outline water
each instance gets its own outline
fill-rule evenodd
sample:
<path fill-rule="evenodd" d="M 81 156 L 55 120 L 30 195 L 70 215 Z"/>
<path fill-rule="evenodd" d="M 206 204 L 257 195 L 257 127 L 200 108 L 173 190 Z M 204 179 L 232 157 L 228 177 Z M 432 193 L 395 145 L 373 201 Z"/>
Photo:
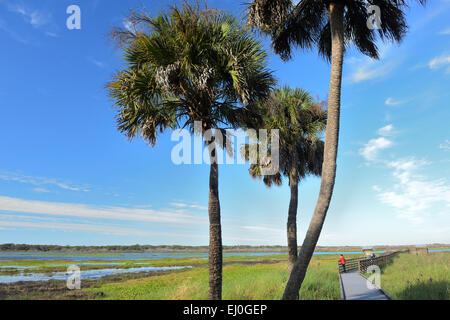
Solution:
<path fill-rule="evenodd" d="M 154 271 L 160 271 L 177 270 L 189 268 L 193 268 L 190 266 L 183 266 L 181 267 L 144 267 L 124 269 L 119 269 L 115 268 L 96 270 L 91 270 L 81 271 L 81 280 L 86 279 L 97 279 L 105 276 L 121 274 L 128 273 L 134 273 Z M 25 273 L 23 272 L 19 275 L 15 275 L 11 276 L 7 275 L 4 276 L 0 275 L 0 283 L 32 282 L 39 281 L 62 280 L 67 280 L 70 274 L 65 272 L 55 272 L 49 275 L 40 273 Z"/>
<path fill-rule="evenodd" d="M 190 258 L 207 259 L 209 253 L 174 253 L 170 252 L 164 253 L 110 253 L 100 254 L 56 252 L 0 252 L 0 270 L 15 271 L 18 273 L 11 275 L 0 275 L 0 283 L 8 283 L 41 281 L 56 280 L 64 280 L 68 278 L 67 272 L 57 272 L 43 273 L 38 269 L 41 267 L 49 268 L 56 267 L 67 267 L 72 264 L 79 266 L 81 270 L 81 277 L 87 279 L 94 279 L 109 275 L 125 273 L 133 273 L 151 271 L 160 271 L 181 269 L 187 267 L 154 267 L 144 266 L 150 262 L 143 262 L 147 260 L 174 259 Z M 235 252 L 233 253 L 225 253 L 224 257 L 239 256 L 266 256 L 283 253 L 281 252 Z M 96 270 L 82 270 L 84 266 L 102 266 L 107 268 Z M 22 261 L 22 263 L 6 266 L 1 265 L 8 261 Z M 133 268 L 126 269 L 121 267 L 127 263 L 134 263 Z M 41 261 L 42 264 L 34 265 L 35 263 L 27 265 L 27 261 Z"/>
<path fill-rule="evenodd" d="M 83 266 L 102 266 L 106 269 L 88 270 L 81 270 L 81 279 L 94 279 L 110 275 L 154 271 L 179 270 L 177 269 L 191 268 L 191 266 L 171 267 L 159 267 L 141 266 L 149 263 L 135 263 L 135 261 L 143 260 L 164 259 L 180 259 L 184 257 L 193 257 L 195 255 L 174 253 L 129 253 L 99 254 L 90 254 L 51 252 L 0 252 L 0 270 L 13 271 L 19 272 L 13 275 L 0 275 L 0 283 L 30 282 L 35 281 L 66 280 L 69 276 L 64 272 L 60 272 L 40 273 L 39 268 L 42 267 L 48 268 L 57 267 L 67 267 L 72 264 L 76 265 L 83 269 Z M 23 261 L 23 265 L 3 265 L 1 264 L 8 261 Z M 45 264 L 39 265 L 27 265 L 27 260 L 34 261 L 41 261 Z M 133 262 L 137 265 L 132 268 L 120 268 L 128 262 Z M 32 272 L 28 269 L 35 269 L 39 271 Z M 195 256 L 203 256 L 201 253 Z M 51 262 L 49 264 L 43 262 Z"/>
<path fill-rule="evenodd" d="M 65 260 L 76 262 L 77 265 L 108 265 L 112 266 L 116 265 L 125 264 L 125 262 L 121 263 L 107 262 L 110 261 L 128 261 L 151 260 L 171 259 L 194 258 L 208 258 L 208 253 L 151 253 L 108 253 L 99 256 L 94 254 L 69 253 L 51 252 L 0 252 L 0 261 L 17 260 L 32 260 L 45 261 L 56 260 L 54 261 Z M 232 253 L 224 253 L 224 257 L 241 256 L 256 256 L 254 257 L 267 256 L 281 254 L 285 254 L 285 252 L 236 252 Z M 315 252 L 314 255 L 333 255 L 342 254 L 346 255 L 359 254 L 363 254 L 362 250 L 361 252 Z M 429 252 L 437 252 L 450 251 L 450 249 L 430 249 Z M 105 261 L 104 263 L 100 262 L 91 263 L 82 261 Z M 373 253 L 380 254 L 385 253 L 385 251 L 376 251 Z M 57 267 L 62 265 L 53 265 Z M 0 268 L 2 268 L 1 263 L 0 264 Z"/>
<path fill-rule="evenodd" d="M 341 254 L 346 255 L 361 254 L 365 254 L 362 251 L 360 252 L 315 252 L 314 255 L 339 255 Z M 386 252 L 384 251 L 374 251 L 374 253 L 378 254 L 382 254 Z"/>
<path fill-rule="evenodd" d="M 129 261 L 144 260 L 176 259 L 189 258 L 203 258 L 208 257 L 208 253 L 128 253 L 106 254 L 104 256 L 100 256 L 85 254 L 62 253 L 22 252 L 0 252 L 0 260 L 37 260 L 41 261 L 56 260 L 85 261 L 93 261 L 91 260 L 102 261 L 129 260 Z M 284 252 L 235 252 L 233 253 L 224 253 L 224 257 L 237 256 L 266 256 L 286 253 Z M 329 255 L 344 254 L 348 255 L 353 254 L 363 254 L 363 252 L 315 252 L 314 255 Z M 377 251 L 374 253 L 384 253 L 384 251 Z"/>
<path fill-rule="evenodd" d="M 109 254 L 105 254 L 105 256 L 100 256 L 85 254 L 85 255 L 69 253 L 51 253 L 29 252 L 0 252 L 0 260 L 37 260 L 41 261 L 56 260 L 87 261 L 95 260 L 100 261 L 128 260 L 132 261 L 137 260 L 145 260 L 152 259 L 158 260 L 162 259 L 179 258 L 188 257 L 188 255 L 179 255 L 175 253 L 131 253 Z"/>
<path fill-rule="evenodd" d="M 54 272 L 49 274 L 37 273 L 29 273 L 27 269 L 36 269 L 40 266 L 27 266 L 25 261 L 23 266 L 16 265 L 2 266 L 1 261 L 22 260 L 54 261 L 55 263 L 49 264 L 45 264 L 45 267 L 60 267 L 75 264 L 79 266 L 95 266 L 118 267 L 95 270 L 82 270 L 81 273 L 82 278 L 93 279 L 109 275 L 124 273 L 133 273 L 151 271 L 155 271 L 176 270 L 189 267 L 161 267 L 137 266 L 148 264 L 145 262 L 139 262 L 139 260 L 175 259 L 190 258 L 195 258 L 208 259 L 208 253 L 173 253 L 169 252 L 165 253 L 105 253 L 103 256 L 98 254 L 68 253 L 54 252 L 0 252 L 0 269 L 7 270 L 16 270 L 21 273 L 13 275 L 0 275 L 0 283 L 11 283 L 23 281 L 34 281 L 65 280 L 69 276 L 64 272 Z M 224 253 L 224 257 L 237 256 L 252 256 L 256 257 L 283 254 L 287 254 L 284 252 L 236 252 L 234 253 Z M 342 254 L 346 255 L 359 254 L 363 254 L 363 252 L 315 252 L 314 255 L 333 255 Z M 134 263 L 136 267 L 127 269 L 120 268 L 121 265 L 125 265 L 127 261 Z M 450 249 L 432 249 L 428 252 L 439 252 L 450 251 Z M 381 254 L 385 251 L 375 251 L 376 254 Z"/>

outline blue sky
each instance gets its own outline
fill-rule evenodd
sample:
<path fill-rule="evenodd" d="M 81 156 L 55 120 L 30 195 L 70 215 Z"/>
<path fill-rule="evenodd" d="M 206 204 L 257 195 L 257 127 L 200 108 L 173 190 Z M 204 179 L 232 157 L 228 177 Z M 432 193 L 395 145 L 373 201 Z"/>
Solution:
<path fill-rule="evenodd" d="M 129 9 L 145 6 L 154 15 L 174 2 L 168 1 L 45 0 L 41 1 L 0 0 L 0 36 L 3 44 L 0 53 L 0 151 L 0 242 L 73 245 L 154 244 L 206 245 L 208 241 L 208 220 L 207 207 L 209 167 L 205 165 L 174 165 L 171 161 L 171 149 L 178 143 L 171 141 L 171 132 L 162 135 L 154 149 L 139 140 L 130 142 L 116 131 L 112 104 L 103 86 L 122 65 L 121 53 L 107 43 L 105 36 L 112 25 L 122 25 Z M 410 32 L 400 45 L 380 44 L 381 60 L 373 61 L 353 50 L 347 51 L 343 79 L 342 120 L 337 179 L 334 196 L 319 245 L 352 245 L 450 243 L 450 23 L 447 18 L 450 13 L 450 0 L 433 0 L 424 8 L 412 5 L 408 13 Z M 219 170 L 224 244 L 285 245 L 285 229 L 289 199 L 289 186 L 269 189 L 248 176 L 248 165 L 222 165 Z M 330 66 L 313 52 L 296 51 L 292 61 L 285 63 L 272 53 L 267 39 L 262 39 L 270 53 L 269 64 L 280 84 L 302 87 L 314 96 L 327 97 Z M 320 183 L 319 178 L 306 178 L 299 187 L 299 243 L 303 238 L 316 202 Z M 81 30 L 68 30 L 66 8 L 74 3 L 81 8 Z M 237 1 L 209 1 L 209 5 L 241 16 L 243 8 Z"/>

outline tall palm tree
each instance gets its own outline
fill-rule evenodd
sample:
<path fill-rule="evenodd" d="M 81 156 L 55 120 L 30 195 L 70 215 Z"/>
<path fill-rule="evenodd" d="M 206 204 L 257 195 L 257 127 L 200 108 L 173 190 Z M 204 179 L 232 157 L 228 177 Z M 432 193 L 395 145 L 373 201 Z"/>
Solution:
<path fill-rule="evenodd" d="M 272 164 L 270 163 L 262 163 L 260 155 L 255 153 L 256 159 L 252 159 L 251 151 L 251 144 L 244 145 L 243 152 L 246 159 L 253 160 L 249 172 L 252 177 L 262 179 L 266 186 L 281 185 L 283 176 L 288 178 L 291 193 L 288 213 L 287 230 L 288 256 L 288 271 L 291 272 L 298 255 L 297 237 L 298 186 L 300 181 L 308 175 L 320 176 L 322 170 L 324 143 L 320 138 L 325 128 L 327 115 L 320 104 L 315 103 L 309 93 L 299 88 L 292 89 L 285 86 L 273 91 L 270 98 L 261 103 L 264 111 L 263 126 L 266 130 L 278 129 L 279 145 L 279 171 L 273 175 L 263 175 L 263 168 Z"/>
<path fill-rule="evenodd" d="M 285 60 L 291 59 L 292 47 L 298 46 L 303 49 L 318 48 L 318 53 L 331 62 L 328 114 L 321 188 L 313 216 L 298 258 L 291 274 L 282 299 L 298 299 L 299 292 L 322 229 L 331 200 L 335 182 L 339 135 L 342 72 L 345 48 L 351 44 L 355 45 L 360 52 L 374 59 L 378 59 L 378 49 L 376 45 L 377 35 L 383 40 L 400 42 L 406 34 L 408 28 L 404 11 L 410 1 L 406 0 L 302 0 L 294 2 L 289 0 L 253 0 L 248 7 L 248 18 L 251 25 L 259 28 L 262 32 L 271 36 L 273 50 Z M 370 28 L 368 23 L 373 17 L 373 12 L 369 11 L 367 5 L 376 5 L 380 8 L 379 29 Z M 424 5 L 427 0 L 412 0 Z"/>
<path fill-rule="evenodd" d="M 195 122 L 201 122 L 201 133 L 210 153 L 209 203 L 208 207 L 210 226 L 209 261 L 209 299 L 218 300 L 222 298 L 222 243 L 220 207 L 218 185 L 218 168 L 216 148 L 224 147 L 227 139 L 216 139 L 207 133 L 213 129 L 224 133 L 226 128 L 252 127 L 259 123 L 260 117 L 254 103 L 255 99 L 261 99 L 269 94 L 274 82 L 271 72 L 266 69 L 267 55 L 260 44 L 233 16 L 220 11 L 185 4 L 180 8 L 173 6 L 169 12 L 153 17 L 146 13 L 131 12 L 127 28 L 113 28 L 111 36 L 123 50 L 127 67 L 117 73 L 107 87 L 117 109 L 117 129 L 131 139 L 140 136 L 154 147 L 159 133 L 167 129 L 185 128 L 194 131 Z"/>

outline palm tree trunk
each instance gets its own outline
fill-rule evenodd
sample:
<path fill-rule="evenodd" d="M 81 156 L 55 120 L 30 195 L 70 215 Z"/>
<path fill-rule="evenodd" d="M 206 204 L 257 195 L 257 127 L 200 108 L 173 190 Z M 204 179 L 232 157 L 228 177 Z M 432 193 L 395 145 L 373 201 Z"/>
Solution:
<path fill-rule="evenodd" d="M 343 24 L 344 4 L 337 2 L 329 4 L 329 11 L 332 40 L 332 54 L 329 97 L 328 115 L 328 119 L 324 152 L 324 159 L 322 171 L 322 181 L 319 196 L 313 216 L 298 258 L 292 271 L 283 296 L 283 300 L 297 300 L 299 297 L 299 292 L 320 235 L 332 197 L 336 174 L 336 164 L 338 148 L 340 117 L 340 108 L 341 90 L 344 44 L 344 22 Z"/>
<path fill-rule="evenodd" d="M 208 205 L 210 229 L 209 256 L 209 300 L 222 300 L 222 271 L 223 253 L 221 227 L 221 219 L 218 186 L 218 163 L 213 159 L 216 151 L 214 149 L 211 153 L 210 178 L 209 187 L 209 205 Z"/>
<path fill-rule="evenodd" d="M 298 182 L 296 178 L 291 175 L 290 180 L 290 185 L 291 193 L 289 209 L 288 214 L 287 231 L 288 253 L 288 269 L 289 275 L 292 270 L 297 259 L 298 254 L 297 239 L 297 221 L 298 199 Z"/>

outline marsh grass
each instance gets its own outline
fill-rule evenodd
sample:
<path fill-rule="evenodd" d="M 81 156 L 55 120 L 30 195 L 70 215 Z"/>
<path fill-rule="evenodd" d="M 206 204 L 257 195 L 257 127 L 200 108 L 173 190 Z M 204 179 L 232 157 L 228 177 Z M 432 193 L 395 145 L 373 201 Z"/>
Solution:
<path fill-rule="evenodd" d="M 23 299 L 29 297 L 33 299 L 131 299 L 152 300 L 173 299 L 184 300 L 188 299 L 199 300 L 207 299 L 208 285 L 208 276 L 207 259 L 196 257 L 186 257 L 161 259 L 121 260 L 99 260 L 96 256 L 92 256 L 92 260 L 80 261 L 94 264 L 80 266 L 82 270 L 111 268 L 124 269 L 138 267 L 146 267 L 193 266 L 193 269 L 131 274 L 122 274 L 103 278 L 96 280 L 86 280 L 82 282 L 83 291 L 74 293 L 66 291 L 64 281 L 42 282 L 8 285 L 0 285 L 0 300 L 8 298 Z M 224 272 L 223 297 L 230 300 L 247 299 L 277 300 L 281 298 L 287 281 L 287 253 L 279 253 L 265 256 L 245 255 L 224 256 Z M 309 270 L 301 291 L 301 299 L 340 299 L 339 284 L 337 273 L 337 265 L 338 255 L 318 255 L 313 257 Z M 32 267 L 26 269 L 25 273 L 49 273 L 66 270 L 67 266 L 78 262 L 66 259 L 56 259 L 54 260 L 18 260 L 0 261 L 0 275 L 19 273 L 20 269 L 2 268 L 8 266 L 17 266 Z M 94 265 L 95 263 L 125 263 L 117 266 Z M 345 255 L 349 258 L 359 255 Z"/>
<path fill-rule="evenodd" d="M 7 268 L 10 266 L 21 266 L 30 267 L 25 270 L 28 273 L 44 273 L 61 272 L 66 271 L 68 266 L 73 265 L 80 265 L 81 270 L 97 270 L 115 268 L 120 269 L 124 269 L 144 267 L 162 267 L 185 266 L 190 266 L 207 263 L 207 260 L 195 257 L 191 258 L 178 258 L 138 260 L 129 261 L 127 260 L 94 260 L 79 261 L 69 260 L 17 260 L 7 261 L 0 264 L 0 275 L 11 275 L 18 274 L 23 271 L 19 268 Z M 108 265 L 103 263 L 109 263 L 118 265 Z M 87 265 L 82 263 L 90 263 Z"/>
<path fill-rule="evenodd" d="M 26 273 L 49 273 L 66 271 L 69 265 L 80 265 L 81 270 L 97 270 L 113 268 L 121 269 L 125 269 L 143 267 L 164 267 L 187 266 L 193 266 L 206 265 L 208 261 L 205 257 L 187 257 L 156 259 L 150 259 L 128 260 L 123 259 L 111 260 L 98 260 L 95 255 L 92 255 L 92 260 L 79 261 L 66 259 L 42 260 L 35 259 L 0 261 L 0 275 L 10 275 L 19 274 L 23 271 L 19 268 L 7 268 L 11 266 L 22 266 L 27 267 Z M 287 260 L 287 254 L 282 253 L 264 256 L 245 255 L 227 256 L 224 257 L 224 263 L 243 262 L 273 262 Z M 321 256 L 317 259 L 329 258 L 331 256 Z M 118 265 L 105 265 L 102 263 L 115 263 Z M 89 263 L 89 265 L 85 265 L 82 263 Z"/>
<path fill-rule="evenodd" d="M 437 252 L 426 255 L 418 256 L 411 254 L 402 254 L 395 258 L 392 264 L 382 269 L 381 282 L 381 287 L 389 293 L 394 299 L 403 300 L 450 300 L 450 272 L 449 268 L 450 262 L 450 252 Z"/>
<path fill-rule="evenodd" d="M 120 300 L 204 300 L 208 298 L 208 270 L 205 266 L 185 271 L 116 283 L 110 283 L 86 289 L 90 296 L 97 296 L 103 299 Z M 288 279 L 287 262 L 280 263 L 243 265 L 245 264 L 232 264 L 224 267 L 223 278 L 223 299 L 228 300 L 277 300 L 281 298 Z M 314 259 L 312 262 L 300 294 L 302 300 L 319 299 L 336 300 L 340 299 L 339 284 L 335 259 Z"/>

